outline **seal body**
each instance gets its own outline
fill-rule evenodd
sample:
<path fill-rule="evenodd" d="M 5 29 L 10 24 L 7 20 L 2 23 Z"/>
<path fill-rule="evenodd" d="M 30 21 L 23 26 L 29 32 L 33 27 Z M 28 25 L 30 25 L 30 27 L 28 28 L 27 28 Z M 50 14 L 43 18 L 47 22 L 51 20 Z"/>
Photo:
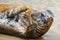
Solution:
<path fill-rule="evenodd" d="M 50 10 L 40 11 L 39 12 L 30 8 L 28 8 L 24 6 L 25 7 L 19 7 L 11 8 L 10 10 L 10 7 L 7 11 L 6 9 L 0 12 L 0 33 L 2 33 L 16 36 L 20 37 L 29 38 L 36 38 L 40 37 L 47 32 L 52 24 L 53 20 L 53 15 L 51 11 Z M 8 6 L 9 6 L 9 5 L 8 4 Z"/>

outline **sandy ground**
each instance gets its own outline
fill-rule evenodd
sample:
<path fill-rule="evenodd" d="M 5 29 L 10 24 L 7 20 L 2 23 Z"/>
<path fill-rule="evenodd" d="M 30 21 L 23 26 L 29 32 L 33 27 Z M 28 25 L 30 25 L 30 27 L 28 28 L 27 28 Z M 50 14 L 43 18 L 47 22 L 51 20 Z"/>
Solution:
<path fill-rule="evenodd" d="M 45 35 L 40 38 L 36 39 L 24 39 L 16 37 L 6 35 L 0 34 L 0 40 L 60 40 L 60 24 L 59 26 L 60 22 L 60 0 L 0 0 L 0 4 L 14 4 L 25 5 L 32 8 L 40 11 L 41 10 L 47 10 L 48 9 L 52 11 L 54 15 L 54 21 L 50 29 Z"/>

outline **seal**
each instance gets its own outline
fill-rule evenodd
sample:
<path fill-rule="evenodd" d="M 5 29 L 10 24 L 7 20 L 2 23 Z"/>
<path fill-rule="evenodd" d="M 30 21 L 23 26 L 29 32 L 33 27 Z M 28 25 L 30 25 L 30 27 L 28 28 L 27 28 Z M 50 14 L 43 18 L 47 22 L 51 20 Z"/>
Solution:
<path fill-rule="evenodd" d="M 52 24 L 53 20 L 53 15 L 51 11 L 49 10 L 42 11 L 38 11 L 28 7 L 24 6 L 12 5 L 4 4 L 0 4 L 0 33 L 12 35 L 25 38 L 36 38 L 40 37 L 46 33 L 48 31 Z"/>

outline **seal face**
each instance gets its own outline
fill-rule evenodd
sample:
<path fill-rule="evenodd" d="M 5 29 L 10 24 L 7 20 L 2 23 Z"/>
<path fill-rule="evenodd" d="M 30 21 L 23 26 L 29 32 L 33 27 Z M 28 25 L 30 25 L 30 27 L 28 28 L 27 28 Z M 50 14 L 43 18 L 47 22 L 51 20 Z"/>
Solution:
<path fill-rule="evenodd" d="M 0 25 L 6 25 L 7 27 L 14 28 L 13 30 L 16 29 L 15 31 L 18 31 L 20 33 L 19 35 L 17 34 L 17 36 L 20 36 L 20 35 L 24 36 L 25 38 L 37 38 L 37 37 L 40 37 L 41 35 L 45 34 L 46 31 L 49 29 L 53 21 L 53 15 L 50 10 L 46 10 L 47 11 L 33 12 L 33 13 L 30 13 L 30 14 L 29 13 L 27 14 L 27 11 L 21 12 L 21 10 L 17 9 L 18 8 L 10 9 L 9 11 L 6 12 L 0 12 Z M 17 10 L 18 10 L 18 11 Z M 28 15 L 29 14 L 29 15 Z M 13 34 L 12 34 L 13 35 Z M 15 34 L 16 35 L 16 34 Z"/>
<path fill-rule="evenodd" d="M 31 14 L 33 20 L 32 24 L 28 27 L 26 35 L 27 33 L 29 38 L 30 37 L 33 38 L 43 36 L 41 35 L 45 34 L 45 32 L 49 29 L 51 24 L 52 24 L 53 20 L 53 15 L 51 11 L 49 10 L 44 10 L 46 11 L 35 12 Z"/>

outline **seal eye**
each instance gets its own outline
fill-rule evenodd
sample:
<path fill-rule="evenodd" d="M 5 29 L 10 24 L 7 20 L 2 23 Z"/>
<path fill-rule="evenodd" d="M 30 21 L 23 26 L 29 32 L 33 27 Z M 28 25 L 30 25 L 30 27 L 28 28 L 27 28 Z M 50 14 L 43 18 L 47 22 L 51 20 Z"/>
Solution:
<path fill-rule="evenodd" d="M 7 15 L 7 16 L 8 19 L 12 19 L 16 16 L 12 15 Z"/>
<path fill-rule="evenodd" d="M 44 17 L 44 15 L 45 14 L 41 13 L 41 16 Z"/>
<path fill-rule="evenodd" d="M 15 21 L 18 22 L 19 16 L 18 14 L 15 18 L 16 18 Z"/>

